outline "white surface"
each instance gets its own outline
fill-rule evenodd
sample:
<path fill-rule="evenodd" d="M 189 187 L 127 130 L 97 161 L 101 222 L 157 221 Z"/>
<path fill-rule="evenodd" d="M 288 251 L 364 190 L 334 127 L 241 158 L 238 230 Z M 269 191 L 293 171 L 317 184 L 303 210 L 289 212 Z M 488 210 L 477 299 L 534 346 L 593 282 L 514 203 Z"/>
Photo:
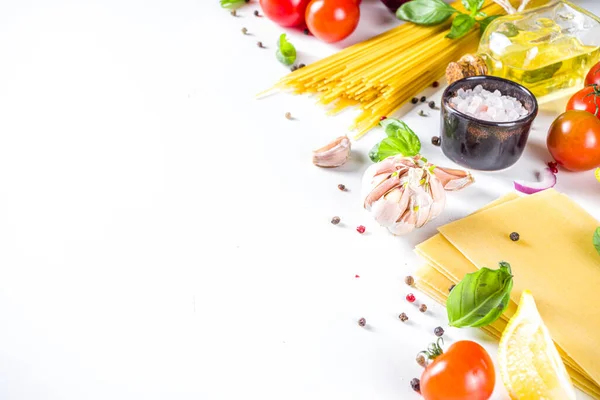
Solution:
<path fill-rule="evenodd" d="M 552 115 L 540 117 L 524 158 L 512 169 L 498 174 L 476 174 L 477 184 L 450 197 L 447 212 L 416 235 L 397 239 L 378 227 L 360 208 L 359 180 L 368 163 L 366 152 L 383 134 L 376 130 L 355 145 L 353 161 L 340 170 L 321 170 L 310 164 L 310 152 L 346 130 L 352 115 L 329 118 L 307 98 L 281 95 L 258 101 L 252 97 L 287 72 L 274 58 L 274 43 L 282 30 L 266 19 L 253 17 L 254 3 L 233 18 L 213 1 L 106 0 L 100 1 L 30 0 L 0 3 L 0 321 L 0 399 L 308 399 L 417 399 L 408 382 L 420 373 L 414 355 L 433 340 L 433 327 L 446 324 L 444 310 L 417 292 L 416 296 L 432 310 L 423 315 L 403 299 L 408 291 L 402 279 L 419 265 L 412 246 L 433 234 L 437 226 L 464 215 L 511 190 L 513 178 L 529 178 L 548 158 L 543 139 Z M 600 189 L 592 173 L 570 174 L 561 171 L 557 188 L 570 194 L 600 219 L 597 201 Z M 345 43 L 356 42 L 397 24 L 379 3 L 365 0 L 359 31 Z M 420 118 L 415 107 L 403 118 L 423 138 L 423 153 L 433 161 L 451 166 L 428 139 L 438 132 L 438 117 Z M 336 50 L 298 32 L 289 35 L 301 54 L 298 61 L 308 63 Z M 494 355 L 496 346 L 476 331 L 447 329 L 447 342 L 474 337 Z M 589 0 L 578 2 L 600 13 L 600 2 Z M 396 316 L 407 311 L 410 322 L 403 325 Z M 367 318 L 368 330 L 356 326 L 359 317 Z M 338 227 L 328 222 L 335 214 L 343 219 Z M 354 230 L 361 223 L 368 228 L 363 236 Z M 495 400 L 506 397 L 499 382 Z M 290 122 L 283 117 L 288 110 L 298 119 Z M 344 183 L 350 191 L 340 193 L 336 184 Z M 262 40 L 269 49 L 258 49 L 256 40 Z M 426 92 L 437 101 L 442 92 Z M 239 33 L 244 25 L 253 35 Z"/>

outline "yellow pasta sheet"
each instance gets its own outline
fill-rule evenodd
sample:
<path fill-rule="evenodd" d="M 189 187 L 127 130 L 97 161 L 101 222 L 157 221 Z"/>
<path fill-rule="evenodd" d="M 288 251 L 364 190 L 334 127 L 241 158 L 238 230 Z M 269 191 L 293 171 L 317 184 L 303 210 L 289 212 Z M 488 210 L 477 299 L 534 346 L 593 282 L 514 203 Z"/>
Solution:
<path fill-rule="evenodd" d="M 524 287 L 532 290 L 541 313 L 549 328 L 566 365 L 576 385 L 598 399 L 600 391 L 597 385 L 600 369 L 598 364 L 599 346 L 592 340 L 600 325 L 600 312 L 594 312 L 595 299 L 594 290 L 600 282 L 600 259 L 591 245 L 591 234 L 599 223 L 567 197 L 553 190 L 547 190 L 538 194 L 521 198 L 514 194 L 501 198 L 468 217 L 440 228 L 441 233 L 416 247 L 416 252 L 429 263 L 417 272 L 417 286 L 439 302 L 445 303 L 449 288 L 466 274 L 484 266 L 495 267 L 500 260 L 511 262 L 515 276 L 515 288 L 512 294 L 513 300 L 500 320 L 485 329 L 492 336 L 499 337 L 508 319 L 516 310 L 516 303 Z M 510 241 L 509 234 L 514 231 L 520 233 L 521 239 L 517 242 Z M 581 293 L 579 280 L 586 282 Z M 565 293 L 572 293 L 565 303 Z"/>

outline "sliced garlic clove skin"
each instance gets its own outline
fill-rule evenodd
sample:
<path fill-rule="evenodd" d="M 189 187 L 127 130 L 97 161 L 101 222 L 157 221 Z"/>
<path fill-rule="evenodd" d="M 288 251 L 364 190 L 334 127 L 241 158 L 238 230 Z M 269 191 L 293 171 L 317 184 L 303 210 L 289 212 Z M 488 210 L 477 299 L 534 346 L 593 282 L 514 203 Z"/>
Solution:
<path fill-rule="evenodd" d="M 313 164 L 320 167 L 327 168 L 331 168 L 338 167 L 346 163 L 350 156 L 351 148 L 351 142 L 347 136 L 342 136 L 337 138 L 327 145 L 314 151 L 313 152 Z"/>

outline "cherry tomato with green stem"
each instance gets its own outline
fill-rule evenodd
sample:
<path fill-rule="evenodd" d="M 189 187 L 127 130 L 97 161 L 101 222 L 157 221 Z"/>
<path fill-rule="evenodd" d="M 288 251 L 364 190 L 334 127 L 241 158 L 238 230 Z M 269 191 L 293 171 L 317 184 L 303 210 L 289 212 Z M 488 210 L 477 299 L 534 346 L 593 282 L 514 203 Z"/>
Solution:
<path fill-rule="evenodd" d="M 355 0 L 312 0 L 309 4 L 306 10 L 306 23 L 311 33 L 319 39 L 325 42 L 331 43 L 339 41 L 349 36 L 357 27 L 360 17 L 360 8 Z"/>
<path fill-rule="evenodd" d="M 566 110 L 580 110 L 587 111 L 593 114 L 600 119 L 600 86 L 595 84 L 591 85 L 587 86 L 573 95 L 570 99 L 567 104 Z"/>
<path fill-rule="evenodd" d="M 494 391 L 495 381 L 495 369 L 491 358 L 485 349 L 477 343 L 470 341 L 459 341 L 450 346 L 444 354 L 441 348 L 439 343 L 430 345 L 430 350 L 426 353 L 429 358 L 434 360 L 425 369 L 421 377 L 420 384 L 421 394 L 425 400 L 488 400 Z"/>
<path fill-rule="evenodd" d="M 575 110 L 570 110 L 562 114 L 554 121 L 549 130 L 547 141 L 547 146 L 549 151 L 558 164 L 562 165 L 566 169 L 572 171 L 585 171 L 593 169 L 600 166 L 600 119 L 587 111 Z"/>
<path fill-rule="evenodd" d="M 260 5 L 264 14 L 272 21 L 284 27 L 298 27 L 303 25 L 305 21 L 305 14 L 306 8 L 310 0 L 260 0 Z"/>

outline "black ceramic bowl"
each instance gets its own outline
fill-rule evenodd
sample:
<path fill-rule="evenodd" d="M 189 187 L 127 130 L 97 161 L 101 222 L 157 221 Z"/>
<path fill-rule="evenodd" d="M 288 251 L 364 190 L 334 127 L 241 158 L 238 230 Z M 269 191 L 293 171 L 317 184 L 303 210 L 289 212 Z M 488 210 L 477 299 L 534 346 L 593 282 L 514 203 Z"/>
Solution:
<path fill-rule="evenodd" d="M 454 162 L 466 168 L 484 171 L 495 171 L 504 169 L 516 163 L 523 153 L 529 134 L 532 123 L 538 112 L 538 106 L 535 96 L 526 88 L 512 81 L 492 76 L 474 76 L 459 80 L 449 85 L 443 94 L 441 108 L 441 146 L 445 155 Z M 480 120 L 458 111 L 450 105 L 450 99 L 456 96 L 457 91 L 462 88 L 464 90 L 473 89 L 480 84 L 484 89 L 492 92 L 498 90 L 504 95 L 513 97 L 520 101 L 529 113 L 525 116 L 513 122 L 499 122 Z"/>

